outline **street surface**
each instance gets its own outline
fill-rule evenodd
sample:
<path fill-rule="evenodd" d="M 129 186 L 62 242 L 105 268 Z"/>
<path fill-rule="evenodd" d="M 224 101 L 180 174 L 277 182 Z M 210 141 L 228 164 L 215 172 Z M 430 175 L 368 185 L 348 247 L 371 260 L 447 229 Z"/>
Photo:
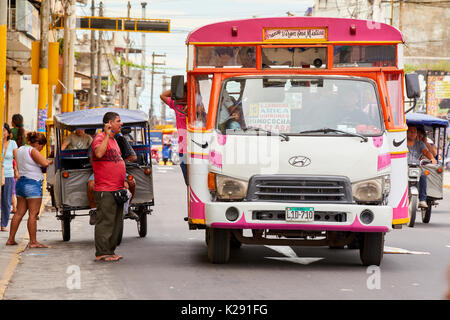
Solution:
<path fill-rule="evenodd" d="M 139 238 L 135 221 L 125 220 L 124 238 L 116 253 L 124 256 L 123 260 L 114 263 L 94 262 L 93 226 L 88 225 L 88 217 L 77 217 L 72 222 L 71 242 L 62 242 L 60 223 L 49 210 L 44 211 L 38 223 L 38 240 L 53 247 L 49 249 L 25 249 L 6 290 L 4 299 L 168 299 L 221 299 L 230 300 L 243 299 L 258 300 L 271 299 L 280 300 L 303 299 L 443 299 L 447 289 L 446 270 L 450 263 L 450 189 L 445 189 L 445 199 L 433 211 L 430 224 L 422 224 L 419 216 L 415 227 L 395 230 L 386 235 L 386 250 L 404 249 L 414 252 L 403 254 L 385 253 L 380 270 L 369 269 L 361 265 L 358 250 L 298 247 L 273 247 L 245 245 L 232 251 L 230 263 L 223 265 L 213 265 L 208 262 L 203 230 L 188 230 L 188 225 L 183 219 L 186 215 L 186 192 L 180 167 L 168 167 L 154 166 L 155 201 L 154 214 L 148 217 L 149 231 L 146 238 Z M 3 241 L 1 251 L 12 250 L 5 247 Z"/>

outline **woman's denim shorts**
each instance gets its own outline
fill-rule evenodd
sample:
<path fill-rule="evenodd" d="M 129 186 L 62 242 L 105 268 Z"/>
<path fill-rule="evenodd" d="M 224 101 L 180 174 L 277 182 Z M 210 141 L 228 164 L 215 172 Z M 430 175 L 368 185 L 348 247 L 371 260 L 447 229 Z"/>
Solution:
<path fill-rule="evenodd" d="M 43 181 L 41 180 L 36 180 L 25 177 L 20 177 L 17 182 L 16 185 L 16 196 L 21 197 L 23 197 L 27 199 L 32 198 L 42 198 L 43 196 Z"/>

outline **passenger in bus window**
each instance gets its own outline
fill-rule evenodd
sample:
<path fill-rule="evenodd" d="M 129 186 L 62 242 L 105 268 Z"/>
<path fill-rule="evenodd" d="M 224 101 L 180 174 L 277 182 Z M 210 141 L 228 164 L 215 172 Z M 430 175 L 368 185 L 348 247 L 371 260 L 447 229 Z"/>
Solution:
<path fill-rule="evenodd" d="M 221 68 L 219 67 L 230 66 L 235 65 L 234 60 L 233 62 L 235 56 L 234 52 L 233 47 L 216 47 L 215 50 L 216 61 L 216 65 L 215 66 Z"/>
<path fill-rule="evenodd" d="M 339 120 L 338 125 L 350 125 L 354 126 L 362 124 L 371 124 L 368 115 L 362 111 L 361 105 L 358 92 L 350 89 L 346 90 L 344 89 L 342 93 L 338 95 L 341 101 L 340 107 L 337 111 L 339 112 L 338 118 Z"/>
<path fill-rule="evenodd" d="M 254 47 L 241 47 L 239 51 L 239 59 L 240 63 L 243 68 L 254 68 L 256 64 L 255 59 L 255 52 Z"/>
<path fill-rule="evenodd" d="M 237 130 L 241 129 L 240 120 L 240 103 L 235 101 L 229 94 L 227 91 L 224 91 L 222 101 L 221 107 L 219 115 L 219 128 L 221 131 L 230 130 Z"/>
<path fill-rule="evenodd" d="M 200 85 L 198 80 L 197 78 L 195 89 L 195 97 L 196 113 L 196 117 L 195 126 L 198 127 L 205 127 L 207 115 L 200 90 Z"/>

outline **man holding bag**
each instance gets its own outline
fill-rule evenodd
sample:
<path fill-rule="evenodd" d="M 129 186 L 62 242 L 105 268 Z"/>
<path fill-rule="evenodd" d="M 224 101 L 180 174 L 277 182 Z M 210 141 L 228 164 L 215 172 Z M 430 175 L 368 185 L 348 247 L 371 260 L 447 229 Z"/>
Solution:
<path fill-rule="evenodd" d="M 118 242 L 121 230 L 123 226 L 123 204 L 126 200 L 126 191 L 124 185 L 126 171 L 125 164 L 121 155 L 120 149 L 114 137 L 121 130 L 122 124 L 119 114 L 112 112 L 107 112 L 103 118 L 104 130 L 95 137 L 92 144 L 92 159 L 94 175 L 94 198 L 97 209 L 96 216 L 95 235 L 96 261 L 116 261 L 124 258 L 114 253 Z"/>

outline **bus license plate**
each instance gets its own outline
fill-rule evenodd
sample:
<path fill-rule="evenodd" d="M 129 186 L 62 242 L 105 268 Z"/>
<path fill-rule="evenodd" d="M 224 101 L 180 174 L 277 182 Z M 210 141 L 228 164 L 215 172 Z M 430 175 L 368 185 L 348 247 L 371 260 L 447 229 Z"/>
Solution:
<path fill-rule="evenodd" d="M 286 221 L 297 222 L 310 222 L 314 221 L 314 208 L 310 207 L 290 207 L 286 208 Z"/>

